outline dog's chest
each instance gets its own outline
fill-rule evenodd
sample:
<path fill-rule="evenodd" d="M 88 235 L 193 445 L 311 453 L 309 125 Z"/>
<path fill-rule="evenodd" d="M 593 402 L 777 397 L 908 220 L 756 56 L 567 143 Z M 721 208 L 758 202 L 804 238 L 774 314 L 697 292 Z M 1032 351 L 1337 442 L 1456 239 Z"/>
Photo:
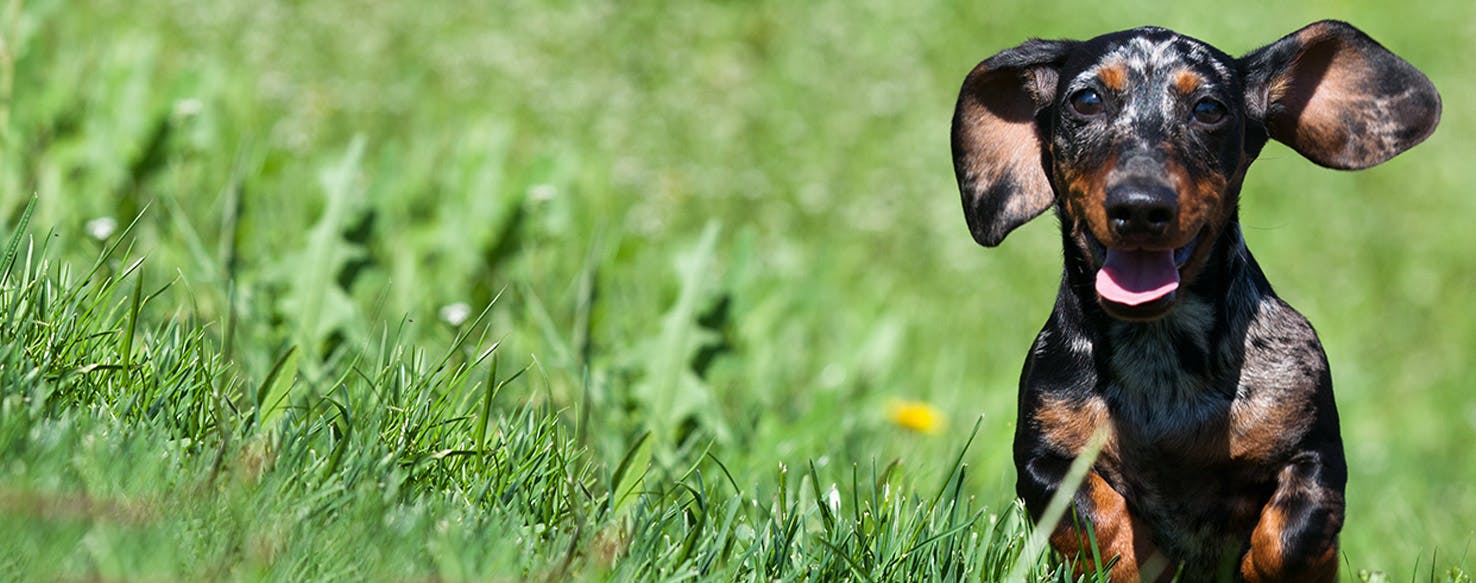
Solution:
<path fill-rule="evenodd" d="M 1106 361 L 1112 373 L 1106 380 L 1100 391 L 1118 425 L 1129 427 L 1141 438 L 1151 442 L 1166 439 L 1176 441 L 1185 434 L 1202 430 L 1209 420 L 1223 416 L 1230 403 L 1223 395 L 1210 389 L 1216 384 L 1209 361 L 1211 347 L 1209 338 L 1213 322 L 1212 307 L 1206 302 L 1188 297 L 1171 316 L 1147 325 L 1122 323 L 1109 330 L 1110 355 Z"/>
<path fill-rule="evenodd" d="M 1278 302 L 1265 302 L 1254 311 L 1231 342 L 1215 342 L 1211 312 L 1207 303 L 1187 303 L 1173 316 L 1151 326 L 1123 326 L 1110 331 L 1111 352 L 1106 361 L 1111 375 L 1101 380 L 1098 406 L 1112 430 L 1108 447 L 1098 465 L 1136 513 L 1151 526 L 1158 544 L 1172 555 L 1200 569 L 1213 569 L 1225 552 L 1237 553 L 1274 486 L 1276 472 L 1307 428 L 1310 418 L 1309 388 L 1317 381 L 1305 371 L 1321 365 L 1320 354 L 1309 348 L 1310 329 Z"/>

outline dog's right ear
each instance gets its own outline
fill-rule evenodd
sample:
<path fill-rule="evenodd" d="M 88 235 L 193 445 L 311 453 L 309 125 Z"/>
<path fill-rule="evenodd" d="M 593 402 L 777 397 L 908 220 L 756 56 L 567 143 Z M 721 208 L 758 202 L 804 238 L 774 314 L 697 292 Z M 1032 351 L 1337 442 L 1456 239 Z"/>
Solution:
<path fill-rule="evenodd" d="M 1054 195 L 1042 164 L 1043 133 L 1037 124 L 1037 114 L 1054 100 L 1059 69 L 1076 42 L 1031 40 L 1019 46 L 1001 52 L 978 64 L 963 81 L 952 124 L 952 153 L 965 216 L 972 235 L 979 244 L 988 247 L 997 246 L 1008 233 L 1051 207 Z"/>

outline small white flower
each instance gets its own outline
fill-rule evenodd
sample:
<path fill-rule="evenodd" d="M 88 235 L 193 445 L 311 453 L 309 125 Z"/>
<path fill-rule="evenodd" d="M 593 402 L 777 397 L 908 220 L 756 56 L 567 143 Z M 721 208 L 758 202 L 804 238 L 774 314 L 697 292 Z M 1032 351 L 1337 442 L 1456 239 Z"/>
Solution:
<path fill-rule="evenodd" d="M 840 511 L 841 503 L 841 497 L 836 485 L 833 483 L 827 497 L 827 503 L 833 513 L 837 513 Z"/>
<path fill-rule="evenodd" d="M 444 321 L 453 326 L 459 326 L 466 322 L 471 314 L 471 308 L 466 302 L 456 302 L 442 307 L 439 311 L 439 317 Z"/>
<path fill-rule="evenodd" d="M 553 184 L 542 183 L 531 186 L 528 191 L 528 196 L 533 200 L 537 202 L 543 202 L 553 199 L 557 194 L 557 189 Z"/>
<path fill-rule="evenodd" d="M 86 223 L 84 228 L 88 235 L 100 241 L 105 240 L 113 234 L 117 228 L 117 221 L 111 217 L 101 217 L 90 220 Z"/>
<path fill-rule="evenodd" d="M 199 114 L 203 109 L 203 104 L 199 99 L 193 98 L 187 98 L 176 101 L 173 105 L 173 116 L 180 118 L 188 118 Z"/>

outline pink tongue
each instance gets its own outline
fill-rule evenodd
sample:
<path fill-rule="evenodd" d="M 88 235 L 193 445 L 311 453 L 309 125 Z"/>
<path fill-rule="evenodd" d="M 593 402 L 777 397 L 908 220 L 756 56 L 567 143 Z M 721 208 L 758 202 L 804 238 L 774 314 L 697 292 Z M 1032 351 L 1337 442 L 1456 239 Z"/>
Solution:
<path fill-rule="evenodd" d="M 1176 290 L 1179 284 L 1179 275 L 1173 261 L 1173 251 L 1127 251 L 1108 249 L 1103 267 L 1098 272 L 1095 285 L 1097 293 L 1103 298 L 1116 303 L 1134 306 L 1157 300 Z"/>

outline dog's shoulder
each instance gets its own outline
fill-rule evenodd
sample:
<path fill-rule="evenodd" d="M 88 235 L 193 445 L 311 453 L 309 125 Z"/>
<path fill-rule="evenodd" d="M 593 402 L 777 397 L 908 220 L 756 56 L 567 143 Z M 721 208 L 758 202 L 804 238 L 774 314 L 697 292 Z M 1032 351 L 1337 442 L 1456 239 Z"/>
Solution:
<path fill-rule="evenodd" d="M 1285 397 L 1287 392 L 1306 393 L 1328 382 L 1328 364 L 1320 341 L 1310 322 L 1301 314 L 1279 298 L 1272 296 L 1261 300 L 1251 315 L 1239 347 L 1244 357 L 1239 370 L 1237 395 L 1242 396 L 1254 393 L 1275 393 Z"/>
<path fill-rule="evenodd" d="M 1252 461 L 1279 460 L 1298 448 L 1309 438 L 1337 440 L 1337 417 L 1332 395 L 1331 377 L 1325 353 L 1315 331 L 1307 319 L 1280 299 L 1269 297 L 1261 303 L 1249 322 L 1241 343 L 1243 354 L 1236 378 L 1236 394 L 1229 411 L 1231 458 Z"/>

